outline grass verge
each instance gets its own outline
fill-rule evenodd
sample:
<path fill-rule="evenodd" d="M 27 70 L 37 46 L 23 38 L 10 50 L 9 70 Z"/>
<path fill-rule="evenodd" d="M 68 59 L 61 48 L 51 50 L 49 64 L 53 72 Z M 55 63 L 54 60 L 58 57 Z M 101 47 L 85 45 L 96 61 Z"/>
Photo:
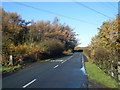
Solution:
<path fill-rule="evenodd" d="M 43 62 L 47 62 L 53 60 L 51 59 L 44 59 L 46 60 L 38 61 L 42 63 Z"/>
<path fill-rule="evenodd" d="M 8 72 L 14 71 L 15 70 L 21 68 L 21 65 L 18 65 L 16 66 L 7 67 L 3 66 L 1 67 L 0 70 L 5 73 Z"/>
<path fill-rule="evenodd" d="M 101 69 L 91 62 L 85 62 L 86 71 L 88 75 L 89 79 L 99 83 L 109 88 L 120 88 L 120 86 L 118 86 L 118 83 L 113 79 L 102 71 Z"/>

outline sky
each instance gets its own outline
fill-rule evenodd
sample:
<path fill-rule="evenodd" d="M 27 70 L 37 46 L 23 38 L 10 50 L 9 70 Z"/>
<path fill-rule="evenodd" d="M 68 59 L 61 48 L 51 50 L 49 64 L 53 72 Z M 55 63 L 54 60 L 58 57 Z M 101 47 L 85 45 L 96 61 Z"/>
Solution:
<path fill-rule="evenodd" d="M 16 2 L 18 3 L 12 2 L 2 2 L 2 6 L 5 11 L 10 12 L 16 12 L 21 15 L 21 17 L 27 21 L 33 20 L 36 21 L 43 20 L 47 21 L 48 20 L 53 21 L 55 17 L 58 17 L 60 21 L 61 24 L 66 23 L 66 25 L 68 25 L 75 30 L 74 31 L 75 33 L 79 35 L 75 37 L 79 40 L 79 46 L 84 47 L 85 47 L 90 44 L 91 40 L 91 38 L 95 36 L 98 32 L 98 28 L 101 26 L 104 21 L 112 20 L 115 19 L 116 15 L 118 12 L 118 2 L 76 2 L 78 3 L 74 2 Z"/>

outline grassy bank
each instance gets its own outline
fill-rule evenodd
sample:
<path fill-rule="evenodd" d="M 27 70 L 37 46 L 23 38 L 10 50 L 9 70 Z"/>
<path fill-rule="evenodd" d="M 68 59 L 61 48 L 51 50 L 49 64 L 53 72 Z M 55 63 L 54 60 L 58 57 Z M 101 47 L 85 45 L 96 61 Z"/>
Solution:
<path fill-rule="evenodd" d="M 106 74 L 99 68 L 94 64 L 91 62 L 85 62 L 86 71 L 88 75 L 89 79 L 99 83 L 109 88 L 120 88 L 118 85 L 118 83 L 116 81 Z"/>
<path fill-rule="evenodd" d="M 14 66 L 8 67 L 2 66 L 0 69 L 3 73 L 11 72 L 16 70 L 17 69 L 21 68 L 23 66 L 20 65 L 16 65 L 18 66 Z"/>

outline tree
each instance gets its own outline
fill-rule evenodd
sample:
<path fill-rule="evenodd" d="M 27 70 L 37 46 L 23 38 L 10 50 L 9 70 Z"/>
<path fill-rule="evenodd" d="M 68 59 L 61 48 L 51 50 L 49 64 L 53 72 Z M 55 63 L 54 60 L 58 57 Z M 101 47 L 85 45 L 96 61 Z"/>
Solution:
<path fill-rule="evenodd" d="M 111 72 L 114 73 L 115 79 L 117 78 L 117 73 L 116 75 L 117 67 L 118 59 L 120 55 L 120 51 L 119 53 L 120 47 L 120 43 L 119 39 L 120 41 L 119 32 L 120 34 L 119 29 L 120 22 L 119 24 L 119 18 L 120 16 L 118 15 L 117 14 L 116 19 L 107 21 L 105 23 L 104 21 L 102 25 L 99 29 L 98 27 L 99 32 L 97 36 L 96 34 L 95 38 L 94 36 L 92 40 L 89 48 L 91 52 L 91 55 L 88 55 L 92 57 L 94 63 L 96 63 L 102 70 L 111 75 Z"/>
<path fill-rule="evenodd" d="M 9 61 L 9 55 L 13 54 L 13 52 L 11 48 L 13 45 L 13 47 L 19 45 L 17 44 L 22 44 L 26 42 L 28 37 L 27 36 L 27 35 L 29 31 L 28 31 L 29 29 L 27 25 L 31 22 L 27 22 L 20 17 L 20 15 L 19 15 L 15 12 L 5 12 L 2 8 L 2 16 L 1 20 L 3 21 L 0 21 L 2 24 L 2 37 L 3 35 L 2 40 L 2 50 L 3 54 L 2 55 L 4 59 L 3 58 L 3 63 L 5 60 L 5 62 Z"/>

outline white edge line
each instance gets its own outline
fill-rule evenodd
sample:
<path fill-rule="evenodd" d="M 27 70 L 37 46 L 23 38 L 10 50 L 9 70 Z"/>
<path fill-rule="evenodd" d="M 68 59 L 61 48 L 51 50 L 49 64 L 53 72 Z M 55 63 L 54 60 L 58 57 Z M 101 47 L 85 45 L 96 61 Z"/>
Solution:
<path fill-rule="evenodd" d="M 27 84 L 22 87 L 25 88 L 37 80 L 35 79 L 33 80 Z"/>
<path fill-rule="evenodd" d="M 53 68 L 56 68 L 60 65 L 57 65 Z"/>
<path fill-rule="evenodd" d="M 85 75 L 87 75 L 84 64 L 84 59 L 82 54 L 82 61 L 83 67 L 81 69 Z"/>

